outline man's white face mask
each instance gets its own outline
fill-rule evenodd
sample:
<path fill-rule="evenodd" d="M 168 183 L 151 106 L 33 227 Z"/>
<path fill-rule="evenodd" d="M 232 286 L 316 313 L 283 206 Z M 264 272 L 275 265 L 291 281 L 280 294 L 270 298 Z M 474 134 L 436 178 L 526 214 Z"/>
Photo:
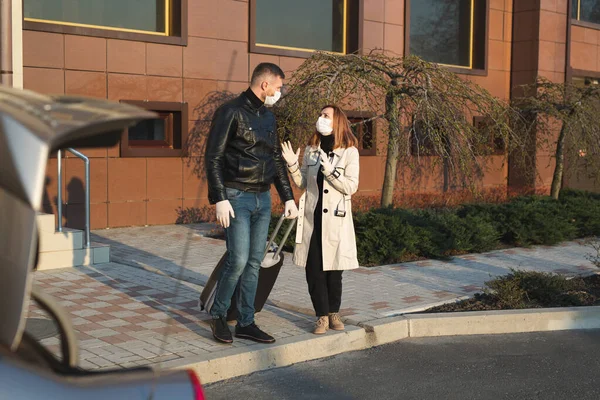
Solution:
<path fill-rule="evenodd" d="M 265 105 L 269 106 L 273 106 L 281 97 L 281 91 L 276 91 L 274 95 L 272 96 L 266 96 L 265 101 Z"/>

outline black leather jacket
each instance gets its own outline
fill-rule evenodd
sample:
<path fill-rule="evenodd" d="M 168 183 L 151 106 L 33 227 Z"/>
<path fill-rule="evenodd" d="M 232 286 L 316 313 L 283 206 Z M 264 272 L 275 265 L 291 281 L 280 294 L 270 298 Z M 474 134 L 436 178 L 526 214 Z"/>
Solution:
<path fill-rule="evenodd" d="M 294 199 L 276 130 L 276 123 L 274 114 L 263 105 L 256 107 L 244 92 L 240 96 L 220 106 L 214 114 L 206 146 L 205 163 L 208 185 L 208 192 L 209 202 L 213 204 L 227 199 L 225 187 L 254 192 L 262 192 L 270 190 L 270 185 L 274 183 L 283 202 Z"/>

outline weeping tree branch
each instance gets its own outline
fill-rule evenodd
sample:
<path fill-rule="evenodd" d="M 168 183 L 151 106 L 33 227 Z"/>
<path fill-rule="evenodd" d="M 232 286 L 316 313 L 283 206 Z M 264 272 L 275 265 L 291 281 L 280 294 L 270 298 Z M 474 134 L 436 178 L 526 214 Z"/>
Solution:
<path fill-rule="evenodd" d="M 275 108 L 281 137 L 291 140 L 295 146 L 303 146 L 314 131 L 314 123 L 322 106 L 331 103 L 337 103 L 347 110 L 366 111 L 374 115 L 370 120 L 382 120 L 387 138 L 387 158 L 381 205 L 391 205 L 397 175 L 397 166 L 410 167 L 415 177 L 430 172 L 438 163 L 442 163 L 445 174 L 445 189 L 455 187 L 475 189 L 486 169 L 486 155 L 491 154 L 490 137 L 499 138 L 506 143 L 508 153 L 522 145 L 522 135 L 515 134 L 511 124 L 520 117 L 505 103 L 491 95 L 484 89 L 435 64 L 426 62 L 414 56 L 403 58 L 391 57 L 379 52 L 372 52 L 367 55 L 340 55 L 317 53 L 305 61 L 295 73 L 282 100 Z M 486 132 L 474 128 L 472 121 L 473 116 L 486 116 Z"/>
<path fill-rule="evenodd" d="M 535 121 L 535 132 L 538 148 L 547 147 L 553 149 L 556 164 L 554 170 L 551 188 L 551 196 L 556 199 L 559 197 L 566 170 L 565 161 L 569 160 L 574 165 L 570 173 L 577 174 L 586 173 L 588 177 L 597 181 L 600 177 L 600 89 L 597 85 L 579 86 L 568 83 L 554 83 L 544 78 L 538 78 L 535 83 L 523 88 L 532 96 L 524 96 L 514 100 L 514 106 L 530 119 Z"/>

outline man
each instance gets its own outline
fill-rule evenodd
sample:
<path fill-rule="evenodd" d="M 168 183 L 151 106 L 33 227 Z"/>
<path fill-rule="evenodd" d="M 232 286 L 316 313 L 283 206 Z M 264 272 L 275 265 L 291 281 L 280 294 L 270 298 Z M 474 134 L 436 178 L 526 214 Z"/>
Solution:
<path fill-rule="evenodd" d="M 270 188 L 273 182 L 285 207 L 286 218 L 295 218 L 298 214 L 276 130 L 275 115 L 264 105 L 273 105 L 280 98 L 285 74 L 276 64 L 262 63 L 257 66 L 252 75 L 250 87 L 238 97 L 222 105 L 214 114 L 207 143 L 205 158 L 210 204 L 216 204 L 217 221 L 225 228 L 228 256 L 217 284 L 214 303 L 210 311 L 213 317 L 212 328 L 214 338 L 219 342 L 232 343 L 233 338 L 226 322 L 226 314 L 239 281 L 239 291 L 237 295 L 238 319 L 235 331 L 236 337 L 249 339 L 263 343 L 273 343 L 275 339 L 258 328 L 254 322 L 254 303 L 260 266 L 266 245 L 271 214 L 271 201 Z"/>

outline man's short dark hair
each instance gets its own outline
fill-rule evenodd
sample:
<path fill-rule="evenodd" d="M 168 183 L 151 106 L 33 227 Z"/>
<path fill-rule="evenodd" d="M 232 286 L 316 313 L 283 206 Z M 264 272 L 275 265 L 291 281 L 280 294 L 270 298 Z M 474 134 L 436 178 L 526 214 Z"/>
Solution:
<path fill-rule="evenodd" d="M 285 79 L 285 75 L 281 68 L 275 64 L 271 63 L 259 63 L 254 70 L 251 79 L 251 85 L 257 84 L 260 79 L 264 78 L 265 75 L 269 75 L 282 78 L 280 79 Z"/>

